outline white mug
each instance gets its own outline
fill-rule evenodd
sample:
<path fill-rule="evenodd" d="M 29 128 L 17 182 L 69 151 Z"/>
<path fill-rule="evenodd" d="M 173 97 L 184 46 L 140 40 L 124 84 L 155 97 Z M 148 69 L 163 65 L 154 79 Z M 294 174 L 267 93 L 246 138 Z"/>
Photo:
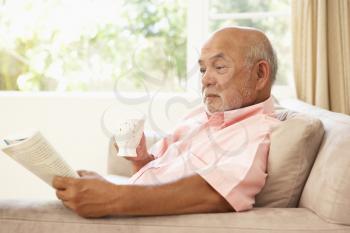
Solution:
<path fill-rule="evenodd" d="M 140 142 L 143 134 L 144 129 L 144 125 L 145 119 L 143 118 L 138 118 L 140 119 L 133 118 L 135 119 L 128 119 L 124 121 L 119 123 L 118 127 L 116 127 L 114 135 L 114 138 L 118 146 L 118 156 L 138 157 L 137 156 L 136 149 Z"/>

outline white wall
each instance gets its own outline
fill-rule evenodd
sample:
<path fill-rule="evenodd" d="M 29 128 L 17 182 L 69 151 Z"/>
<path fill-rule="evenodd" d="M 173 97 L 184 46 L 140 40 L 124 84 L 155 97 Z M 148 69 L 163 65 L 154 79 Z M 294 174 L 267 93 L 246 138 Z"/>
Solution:
<path fill-rule="evenodd" d="M 158 94 L 147 100 L 135 94 L 128 96 L 129 100 L 124 100 L 111 94 L 65 94 L 43 93 L 38 94 L 24 93 L 12 93 L 0 92 L 0 138 L 20 131 L 27 128 L 35 128 L 40 130 L 74 169 L 90 169 L 105 175 L 108 144 L 108 139 L 101 127 L 101 118 L 105 110 L 112 105 L 114 110 L 121 109 L 121 117 L 127 116 L 126 108 L 135 108 L 147 114 L 146 130 L 158 128 L 168 130 L 192 107 L 188 100 L 195 98 L 188 95 Z M 4 154 L 0 152 L 0 198 L 55 198 L 53 190 L 40 180 Z M 169 109 L 169 118 L 166 114 L 165 109 Z M 130 100 L 136 100 L 137 104 L 130 103 Z"/>

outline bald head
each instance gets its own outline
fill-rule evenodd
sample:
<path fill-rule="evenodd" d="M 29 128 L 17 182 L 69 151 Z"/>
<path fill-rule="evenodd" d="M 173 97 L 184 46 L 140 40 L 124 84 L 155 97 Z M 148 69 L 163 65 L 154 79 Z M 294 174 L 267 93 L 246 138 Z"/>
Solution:
<path fill-rule="evenodd" d="M 270 74 L 271 84 L 275 81 L 278 67 L 277 57 L 269 40 L 265 34 L 261 31 L 257 29 L 253 28 L 245 27 L 225 27 L 214 32 L 209 39 L 205 44 L 203 48 L 211 42 L 215 40 L 222 46 L 228 47 L 230 49 L 241 58 L 243 57 L 246 65 L 253 65 L 256 61 L 261 60 L 266 60 L 269 65 L 271 70 Z"/>
<path fill-rule="evenodd" d="M 202 75 L 202 90 L 204 98 L 204 102 L 209 112 L 225 111 L 239 108 L 255 104 L 266 100 L 270 95 L 272 83 L 275 79 L 277 68 L 277 60 L 270 42 L 263 32 L 253 28 L 227 27 L 214 32 L 202 48 L 199 63 Z"/>

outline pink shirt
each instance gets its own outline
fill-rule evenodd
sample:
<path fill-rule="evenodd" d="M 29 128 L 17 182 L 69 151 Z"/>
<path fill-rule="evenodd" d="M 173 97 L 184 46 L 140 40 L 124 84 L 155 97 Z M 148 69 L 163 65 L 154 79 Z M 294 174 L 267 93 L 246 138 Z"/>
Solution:
<path fill-rule="evenodd" d="M 151 153 L 157 158 L 144 166 L 130 178 L 129 184 L 156 185 L 174 181 L 192 175 L 198 174 L 229 202 L 236 211 L 241 211 L 251 209 L 255 201 L 255 195 L 260 192 L 265 183 L 267 160 L 270 142 L 269 137 L 272 128 L 279 124 L 279 120 L 273 118 L 273 101 L 271 97 L 264 102 L 235 110 L 215 113 L 209 116 L 202 105 L 187 116 L 175 129 L 172 133 L 158 142 L 151 149 Z"/>

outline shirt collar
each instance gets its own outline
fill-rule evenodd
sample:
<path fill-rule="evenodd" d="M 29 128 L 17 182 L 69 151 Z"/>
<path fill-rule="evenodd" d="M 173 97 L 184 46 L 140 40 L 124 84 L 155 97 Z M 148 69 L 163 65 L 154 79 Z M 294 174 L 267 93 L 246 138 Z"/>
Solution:
<path fill-rule="evenodd" d="M 207 122 L 215 124 L 215 125 L 220 124 L 224 124 L 236 122 L 243 120 L 250 117 L 254 115 L 261 114 L 271 115 L 273 113 L 274 109 L 274 104 L 272 96 L 271 95 L 268 99 L 260 103 L 245 107 L 237 109 L 220 112 L 210 113 L 206 112 L 205 107 L 203 107 L 203 109 L 202 113 L 200 117 L 204 122 Z"/>

